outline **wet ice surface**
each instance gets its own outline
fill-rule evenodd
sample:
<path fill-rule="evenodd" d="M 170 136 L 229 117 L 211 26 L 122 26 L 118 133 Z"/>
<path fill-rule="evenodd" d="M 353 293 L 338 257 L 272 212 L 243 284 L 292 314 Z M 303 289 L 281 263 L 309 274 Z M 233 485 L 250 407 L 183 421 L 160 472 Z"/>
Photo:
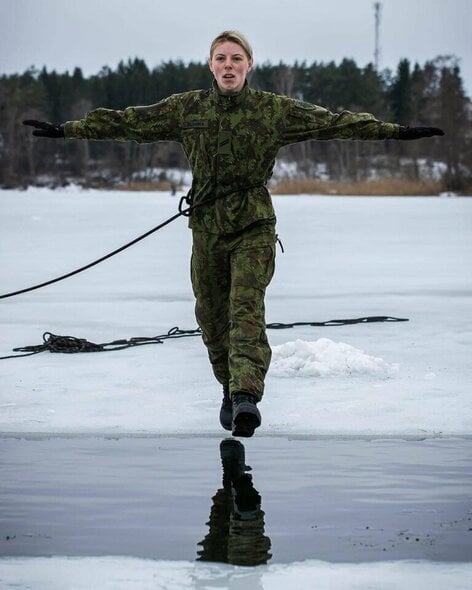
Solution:
<path fill-rule="evenodd" d="M 406 559 L 441 561 L 470 561 L 472 544 L 471 464 L 470 441 L 458 439 L 413 441 L 397 440 L 337 440 L 289 439 L 282 437 L 257 437 L 245 442 L 246 463 L 252 466 L 253 486 L 260 494 L 265 523 L 264 532 L 271 542 L 269 563 L 285 563 L 313 559 L 332 562 L 367 562 Z M 213 498 L 222 485 L 222 472 L 218 438 L 192 437 L 122 437 L 117 438 L 40 436 L 36 438 L 3 437 L 0 442 L 2 482 L 0 489 L 0 556 L 95 556 L 118 555 L 165 560 L 196 560 L 200 541 L 209 533 L 207 525 Z"/>

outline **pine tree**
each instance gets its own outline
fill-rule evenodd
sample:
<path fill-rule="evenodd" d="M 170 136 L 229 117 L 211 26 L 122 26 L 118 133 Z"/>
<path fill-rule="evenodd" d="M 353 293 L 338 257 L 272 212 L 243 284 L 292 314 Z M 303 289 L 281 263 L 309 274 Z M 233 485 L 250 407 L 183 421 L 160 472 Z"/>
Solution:
<path fill-rule="evenodd" d="M 402 59 L 399 63 L 396 77 L 390 89 L 390 102 L 393 119 L 399 124 L 406 125 L 410 124 L 412 113 L 412 80 L 410 70 L 410 62 L 406 59 Z"/>

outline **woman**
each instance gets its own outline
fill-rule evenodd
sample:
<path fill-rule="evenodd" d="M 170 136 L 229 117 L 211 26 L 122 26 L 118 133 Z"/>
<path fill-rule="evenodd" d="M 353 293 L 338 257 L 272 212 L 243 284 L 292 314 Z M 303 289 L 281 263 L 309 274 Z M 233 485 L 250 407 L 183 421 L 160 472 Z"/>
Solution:
<path fill-rule="evenodd" d="M 192 195 L 193 209 L 189 221 L 193 237 L 191 274 L 196 303 L 196 315 L 216 378 L 223 387 L 223 401 L 220 412 L 221 425 L 235 436 L 251 436 L 262 421 L 256 405 L 262 398 L 271 352 L 265 332 L 264 303 L 265 290 L 273 275 L 275 254 L 275 215 L 266 185 L 271 176 L 276 155 L 282 146 L 307 140 L 350 139 L 366 140 L 413 139 L 444 134 L 439 128 L 411 128 L 378 121 L 372 114 L 344 112 L 336 114 L 318 106 L 287 97 L 251 89 L 245 80 L 253 65 L 252 49 L 243 35 L 236 31 L 224 31 L 212 42 L 208 64 L 214 76 L 213 88 L 172 95 L 154 105 L 115 110 L 100 108 L 88 113 L 84 119 L 58 125 L 30 120 L 23 123 L 35 126 L 34 136 L 146 142 L 172 141 L 181 142 L 193 172 Z"/>

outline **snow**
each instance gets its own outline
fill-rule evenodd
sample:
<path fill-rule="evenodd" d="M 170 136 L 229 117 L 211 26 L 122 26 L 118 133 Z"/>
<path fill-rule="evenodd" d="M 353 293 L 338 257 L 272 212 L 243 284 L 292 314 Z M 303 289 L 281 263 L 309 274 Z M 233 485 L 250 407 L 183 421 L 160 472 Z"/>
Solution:
<path fill-rule="evenodd" d="M 333 375 L 346 376 L 376 376 L 384 379 L 393 375 L 400 368 L 396 364 L 390 365 L 380 358 L 373 357 L 354 347 L 342 342 L 335 342 L 327 338 L 321 338 L 314 342 L 298 340 L 273 347 L 272 369 L 272 375 L 279 377 L 325 377 Z"/>
<path fill-rule="evenodd" d="M 302 195 L 274 197 L 279 231 L 286 253 L 277 252 L 277 272 L 267 292 L 267 322 L 321 321 L 377 315 L 408 317 L 410 322 L 372 324 L 268 331 L 275 358 L 267 378 L 265 398 L 260 405 L 264 423 L 256 435 L 340 435 L 439 436 L 472 434 L 470 349 L 472 344 L 472 199 L 428 198 L 315 197 Z M 221 391 L 212 374 L 199 336 L 124 351 L 71 355 L 43 353 L 32 357 L 2 361 L 0 432 L 200 434 L 221 435 L 217 416 Z M 195 329 L 194 302 L 188 273 L 192 235 L 181 218 L 129 250 L 80 275 L 44 289 L 1 301 L 0 355 L 9 355 L 13 347 L 42 343 L 43 332 L 80 337 L 96 342 L 166 333 L 171 328 Z M 2 293 L 10 292 L 58 276 L 101 256 L 161 222 L 176 212 L 178 198 L 166 193 L 136 193 L 85 191 L 72 187 L 62 190 L 0 191 L 2 268 Z"/>
<path fill-rule="evenodd" d="M 18 590 L 89 590 L 94 587 L 103 590 L 202 590 L 209 588 L 236 590 L 247 588 L 254 590 L 284 590 L 288 587 L 299 588 L 315 587 L 319 590 L 359 590 L 374 589 L 403 590 L 410 587 L 419 590 L 443 589 L 454 590 L 469 590 L 472 571 L 472 563 L 447 564 L 422 561 L 401 561 L 354 564 L 335 564 L 312 560 L 287 564 L 277 564 L 255 567 L 247 567 L 179 561 L 158 561 L 111 556 L 91 558 L 16 558 L 5 560 L 0 559 L 0 582 L 2 588 L 14 588 Z"/>

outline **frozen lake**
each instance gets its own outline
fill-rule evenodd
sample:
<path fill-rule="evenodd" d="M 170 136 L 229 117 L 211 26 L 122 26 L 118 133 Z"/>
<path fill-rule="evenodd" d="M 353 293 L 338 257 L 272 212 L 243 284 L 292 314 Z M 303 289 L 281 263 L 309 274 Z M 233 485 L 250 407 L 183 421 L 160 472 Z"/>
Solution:
<path fill-rule="evenodd" d="M 472 380 L 472 198 L 418 198 L 317 197 L 299 196 L 274 198 L 285 255 L 278 251 L 276 274 L 267 294 L 267 322 L 321 321 L 379 315 L 409 318 L 409 322 L 269 331 L 274 357 L 261 410 L 264 422 L 253 438 L 244 442 L 255 488 L 261 496 L 265 536 L 270 539 L 271 559 L 257 568 L 195 562 L 199 543 L 208 533 L 208 518 L 222 478 L 218 446 L 225 435 L 218 423 L 220 396 L 199 337 L 119 352 L 73 355 L 43 353 L 32 357 L 1 361 L 0 417 L 1 504 L 0 587 L 38 590 L 155 589 L 251 588 L 267 590 L 309 586 L 316 578 L 318 590 L 379 587 L 388 579 L 390 589 L 468 588 L 472 572 L 470 487 L 472 422 L 470 387 Z M 43 331 L 80 337 L 96 342 L 166 333 L 170 327 L 195 328 L 189 272 L 190 233 L 181 219 L 159 233 L 93 270 L 42 290 L 1 301 L 0 356 L 9 355 L 13 347 L 41 343 Z M 175 212 L 178 200 L 166 194 L 33 189 L 26 191 L 0 191 L 0 233 L 2 294 L 58 276 L 101 256 L 161 222 Z"/>

